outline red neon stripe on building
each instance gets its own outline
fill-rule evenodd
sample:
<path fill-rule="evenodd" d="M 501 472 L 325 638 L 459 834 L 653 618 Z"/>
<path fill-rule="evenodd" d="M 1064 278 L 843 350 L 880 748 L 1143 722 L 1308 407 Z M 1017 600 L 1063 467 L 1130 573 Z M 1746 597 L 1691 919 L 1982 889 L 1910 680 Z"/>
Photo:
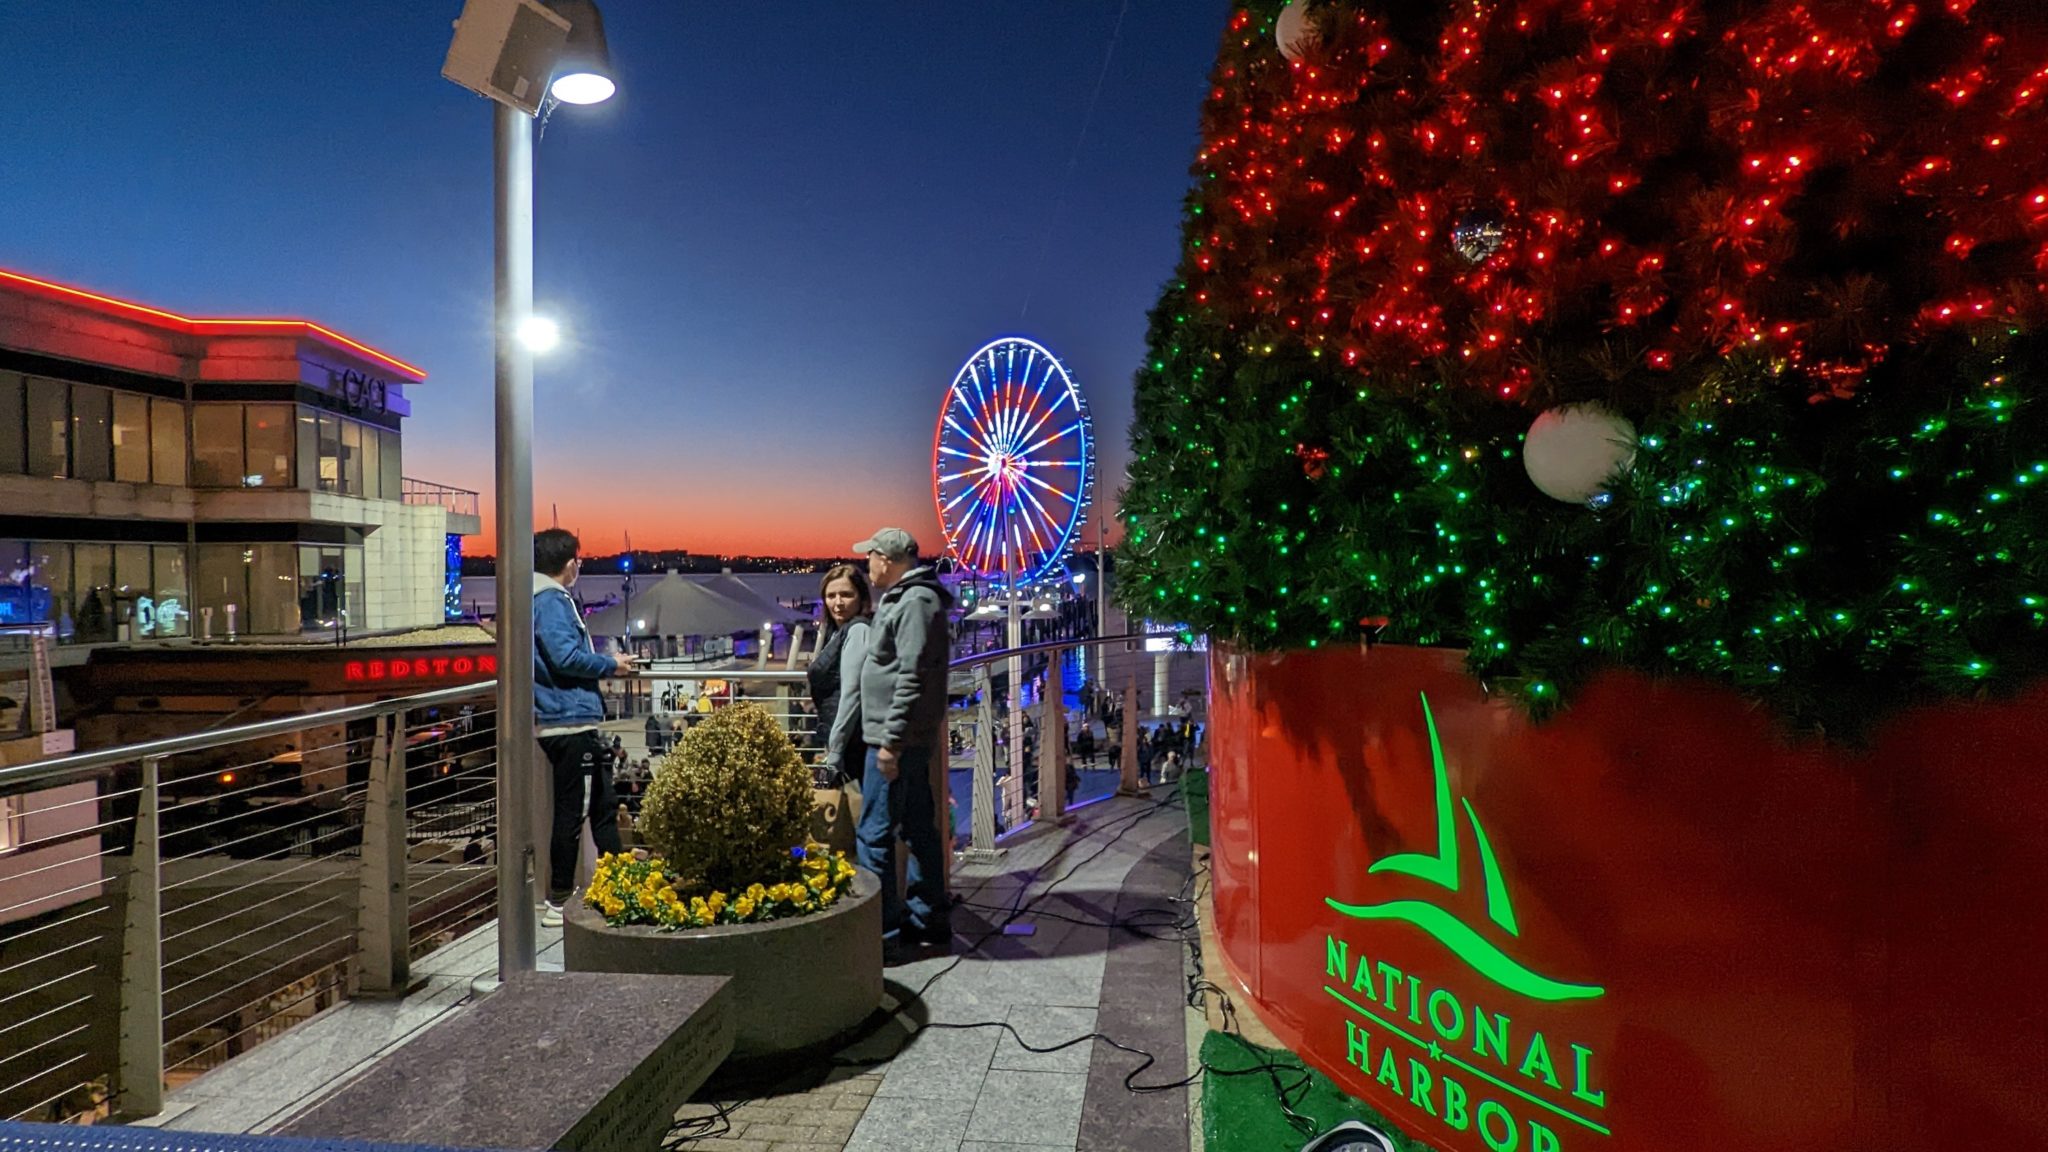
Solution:
<path fill-rule="evenodd" d="M 21 274 L 0 269 L 0 281 L 21 285 L 70 302 L 84 302 L 127 313 L 196 335 L 204 335 L 206 329 L 259 328 L 294 328 L 303 333 L 313 334 L 362 354 L 377 362 L 421 381 L 427 377 L 426 371 L 315 322 L 297 319 L 245 318 L 194 318 Z"/>

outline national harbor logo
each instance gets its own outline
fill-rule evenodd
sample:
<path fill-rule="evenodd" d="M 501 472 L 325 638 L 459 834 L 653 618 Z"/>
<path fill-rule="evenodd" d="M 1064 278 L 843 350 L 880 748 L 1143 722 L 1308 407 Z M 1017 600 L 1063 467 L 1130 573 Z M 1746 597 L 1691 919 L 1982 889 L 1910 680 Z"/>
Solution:
<path fill-rule="evenodd" d="M 1406 925 L 1427 935 L 1446 952 L 1448 976 L 1410 971 L 1370 959 L 1373 938 L 1326 935 L 1325 992 L 1351 1011 L 1345 1020 L 1346 1060 L 1408 1104 L 1410 1129 L 1422 1136 L 1475 1132 L 1491 1152 L 1565 1152 L 1568 1137 L 1586 1134 L 1608 1137 L 1606 1090 L 1597 1086 L 1600 1061 L 1593 1046 L 1516 1024 L 1513 1014 L 1529 1001 L 1550 1007 L 1545 1019 L 1555 1020 L 1557 1008 L 1605 997 L 1605 988 L 1540 972 L 1512 954 L 1521 934 L 1510 888 L 1479 814 L 1466 797 L 1453 797 L 1441 740 L 1426 694 L 1420 702 L 1428 733 L 1434 782 L 1436 851 L 1385 855 L 1367 871 L 1410 878 L 1418 891 L 1377 903 L 1357 904 L 1326 897 L 1328 908 L 1358 921 Z M 1456 895 L 1467 879 L 1458 834 L 1459 812 L 1472 832 L 1491 931 L 1483 932 L 1437 901 L 1435 890 Z M 1490 990 L 1470 993 L 1463 985 L 1490 986 Z M 1505 935 L 1505 947 L 1488 937 Z"/>

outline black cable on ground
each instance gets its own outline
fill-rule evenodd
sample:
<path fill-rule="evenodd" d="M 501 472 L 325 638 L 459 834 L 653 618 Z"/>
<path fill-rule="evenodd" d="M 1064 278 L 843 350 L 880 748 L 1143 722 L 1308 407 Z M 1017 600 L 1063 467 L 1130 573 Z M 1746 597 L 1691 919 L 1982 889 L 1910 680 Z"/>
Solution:
<path fill-rule="evenodd" d="M 1180 942 L 1189 947 L 1196 976 L 1190 976 L 1190 1006 L 1198 1005 L 1200 992 L 1212 992 L 1224 1000 L 1227 1027 L 1224 1033 L 1239 1042 L 1258 1063 L 1243 1069 L 1220 1068 L 1196 1056 L 1197 1071 L 1176 1081 L 1149 1085 L 1135 1083 L 1138 1076 L 1158 1061 L 1156 1055 L 1096 1031 L 1044 1048 L 1030 1045 L 1007 1020 L 964 1023 L 928 1022 L 920 1027 L 962 1030 L 991 1027 L 1005 1030 L 1024 1050 L 1043 1055 L 1097 1039 L 1114 1048 L 1143 1058 L 1122 1080 L 1127 1091 L 1144 1093 L 1184 1089 L 1205 1075 L 1234 1076 L 1265 1074 L 1271 1077 L 1278 1101 L 1291 1124 L 1312 1135 L 1315 1123 L 1292 1110 L 1292 1100 L 1313 1084 L 1306 1070 L 1270 1060 L 1233 1028 L 1235 1012 L 1224 989 L 1200 978 L 1199 932 L 1193 911 L 1172 920 Z M 1088 857 L 1067 870 L 1027 903 L 1020 900 L 1038 875 L 1035 870 L 1018 891 L 1019 899 L 1008 906 L 970 905 L 1008 912 L 1005 919 L 923 984 L 911 998 L 916 1003 L 937 980 L 952 971 L 968 956 L 1025 914 L 1146 934 L 1126 916 L 1103 921 L 1037 911 L 1035 905 L 1054 894 L 1059 884 L 1112 847 L 1140 821 L 1177 804 L 1178 797 L 1154 802 L 1154 807 L 1124 818 L 1125 827 Z M 1198 900 L 1193 894 L 1196 881 L 1208 872 L 1206 868 L 1190 874 L 1174 902 L 1192 909 Z M 1291 1083 L 1281 1080 L 1284 1072 L 1297 1078 Z M 1153 939 L 1166 940 L 1173 937 L 1149 936 Z M 1163 909 L 1139 910 L 1162 913 Z"/>
<path fill-rule="evenodd" d="M 931 976 L 895 1010 L 897 1015 L 922 999 L 932 986 L 1026 914 L 1075 924 L 1125 930 L 1148 939 L 1179 942 L 1190 950 L 1187 1005 L 1196 1008 L 1205 994 L 1219 996 L 1225 1021 L 1223 1034 L 1238 1042 L 1256 1063 L 1244 1068 L 1221 1068 L 1196 1055 L 1196 1071 L 1180 1079 L 1158 1084 L 1138 1084 L 1137 1077 L 1158 1062 L 1155 1054 L 1095 1030 L 1046 1047 L 1030 1044 L 1008 1021 L 925 1022 L 905 1036 L 905 1044 L 926 1029 L 967 1030 L 994 1027 L 1008 1033 L 1025 1051 L 1044 1055 L 1096 1040 L 1142 1060 L 1122 1078 L 1125 1089 L 1135 1094 L 1182 1090 L 1209 1074 L 1228 1077 L 1265 1074 L 1271 1078 L 1277 1101 L 1290 1124 L 1313 1136 L 1315 1123 L 1294 1110 L 1292 1101 L 1311 1087 L 1314 1079 L 1305 1069 L 1271 1060 L 1237 1030 L 1235 1009 L 1226 990 L 1205 978 L 1201 963 L 1195 886 L 1209 869 L 1193 870 L 1172 902 L 1189 910 L 1164 922 L 1137 923 L 1136 915 L 1166 915 L 1166 909 L 1141 909 L 1132 915 L 1103 921 L 1035 910 L 1035 906 L 1055 893 L 1059 885 L 1108 851 L 1142 821 L 1181 803 L 1174 795 L 1079 838 L 1078 844 L 1120 823 L 1122 827 L 1091 854 L 1065 870 L 1029 901 L 1023 899 L 1045 870 L 1058 862 L 1072 844 L 1028 874 L 1009 906 L 960 901 L 954 906 L 1004 913 L 1004 917 Z M 714 1106 L 713 1113 L 676 1122 L 665 1138 L 663 1148 L 731 1133 L 731 1115 L 750 1101 L 742 1100 Z M 833 1060 L 833 1067 L 875 1067 L 895 1058 L 872 1060 Z M 1177 935 L 1154 935 L 1144 929 L 1171 927 Z M 1282 1078 L 1283 1072 L 1295 1078 L 1291 1083 Z"/>
<path fill-rule="evenodd" d="M 731 1116 L 752 1099 L 741 1099 L 713 1105 L 710 1113 L 676 1121 L 664 1135 L 662 1148 L 673 1149 L 694 1140 L 712 1139 L 732 1132 Z M 948 964 L 925 981 L 906 1003 L 897 1005 L 896 1014 L 920 1000 L 937 980 L 948 974 L 1025 912 L 1031 906 L 1020 901 L 1041 873 L 1060 859 L 1065 849 L 1029 873 L 1018 891 L 1018 900 L 1006 909 L 1008 917 L 978 938 Z M 1152 801 L 1151 807 L 1118 818 L 1099 830 L 1092 830 L 1075 843 L 1082 842 L 1121 822 L 1122 828 L 1091 855 L 1060 874 L 1031 904 L 1051 894 L 1057 885 L 1108 851 L 1141 821 L 1175 805 L 1175 799 Z M 833 1067 L 871 1067 L 888 1062 L 888 1058 L 873 1061 L 833 1060 Z M 999 1022 L 971 1025 L 922 1025 L 904 1038 L 906 1043 L 926 1027 L 952 1027 L 1009 1026 Z M 1135 1053 L 1139 1051 L 1111 1041 L 1116 1046 Z M 1064 1047 L 1093 1037 L 1080 1037 Z M 1150 1064 L 1151 1054 L 1142 1053 Z"/>

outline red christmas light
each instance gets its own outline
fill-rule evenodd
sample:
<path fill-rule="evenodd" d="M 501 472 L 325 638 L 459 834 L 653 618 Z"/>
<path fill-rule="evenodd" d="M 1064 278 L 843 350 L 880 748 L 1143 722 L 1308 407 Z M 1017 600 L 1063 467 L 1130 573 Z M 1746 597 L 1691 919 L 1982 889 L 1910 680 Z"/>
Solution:
<path fill-rule="evenodd" d="M 1470 0 L 1430 24 L 1401 0 L 1335 0 L 1317 8 L 1318 39 L 1291 68 L 1265 35 L 1232 40 L 1218 71 L 1241 80 L 1211 97 L 1198 197 L 1220 227 L 1183 268 L 1196 300 L 1254 339 L 1332 340 L 1347 363 L 1426 387 L 1446 355 L 1451 383 L 1540 404 L 1556 398 L 1502 380 L 1500 363 L 1536 346 L 1586 347 L 1612 332 L 1658 333 L 1643 387 L 1677 389 L 1738 348 L 1770 355 L 1786 385 L 1828 397 L 1852 392 L 1893 349 L 1974 321 L 2037 323 L 2048 316 L 2048 122 L 2037 110 L 2048 85 L 2048 7 L 1860 0 L 1708 4 L 1669 0 Z M 1459 222 L 1471 216 L 1497 225 L 1484 251 L 1452 246 Z M 1265 28 L 1271 5 L 1236 13 L 1232 28 Z M 1845 331 L 1876 333 L 1869 348 L 1840 345 Z M 1861 280 L 1881 290 L 1835 290 Z"/>

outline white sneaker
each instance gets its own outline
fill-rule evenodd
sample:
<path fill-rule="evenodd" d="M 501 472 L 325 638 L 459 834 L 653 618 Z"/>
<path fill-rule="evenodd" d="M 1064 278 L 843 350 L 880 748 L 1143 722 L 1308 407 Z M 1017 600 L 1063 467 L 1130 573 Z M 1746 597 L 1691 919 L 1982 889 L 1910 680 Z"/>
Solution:
<path fill-rule="evenodd" d="M 544 928 L 560 928 L 563 924 L 563 910 L 562 905 L 547 900 L 544 905 L 544 911 L 539 922 L 540 926 Z"/>

